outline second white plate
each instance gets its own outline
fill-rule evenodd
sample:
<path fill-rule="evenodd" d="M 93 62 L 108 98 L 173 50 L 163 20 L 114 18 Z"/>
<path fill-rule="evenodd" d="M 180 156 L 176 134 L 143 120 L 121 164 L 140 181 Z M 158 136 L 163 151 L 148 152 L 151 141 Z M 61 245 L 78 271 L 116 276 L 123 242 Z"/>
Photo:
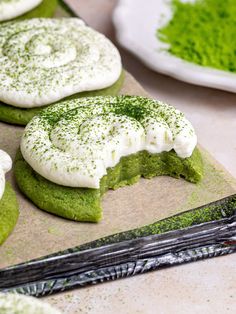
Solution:
<path fill-rule="evenodd" d="M 113 16 L 113 21 L 116 28 L 117 39 L 122 46 L 133 53 L 149 67 L 156 71 L 193 84 L 215 88 L 229 91 L 236 92 L 236 74 L 211 68 L 200 66 L 193 63 L 187 62 L 168 53 L 164 48 L 168 47 L 156 38 L 156 30 L 166 24 L 172 15 L 171 4 L 171 0 L 119 0 Z"/>

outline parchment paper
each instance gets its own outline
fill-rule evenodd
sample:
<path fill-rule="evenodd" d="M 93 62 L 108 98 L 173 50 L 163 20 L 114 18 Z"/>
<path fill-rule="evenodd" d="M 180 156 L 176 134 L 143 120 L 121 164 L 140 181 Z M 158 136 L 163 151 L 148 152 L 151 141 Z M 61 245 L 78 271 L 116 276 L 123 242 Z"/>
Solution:
<path fill-rule="evenodd" d="M 8 239 L 0 248 L 0 268 L 35 258 L 84 243 L 108 235 L 142 226 L 184 211 L 235 193 L 235 181 L 208 153 L 201 149 L 204 158 L 205 176 L 203 181 L 199 185 L 192 184 L 181 179 L 179 180 L 167 177 L 159 177 L 149 180 L 141 179 L 139 183 L 129 187 L 122 188 L 116 191 L 110 191 L 105 194 L 102 204 L 104 209 L 103 220 L 97 224 L 73 222 L 47 213 L 37 208 L 18 191 L 13 177 L 13 173 L 8 174 L 8 179 L 12 182 L 17 194 L 20 206 L 20 215 L 18 223 L 15 229 Z M 0 122 L 0 148 L 8 152 L 13 159 L 18 148 L 23 128 L 6 124 Z M 144 90 L 130 74 L 126 73 L 126 78 L 121 94 L 126 94 L 148 96 Z M 58 10 L 57 16 L 66 15 L 62 10 Z"/>

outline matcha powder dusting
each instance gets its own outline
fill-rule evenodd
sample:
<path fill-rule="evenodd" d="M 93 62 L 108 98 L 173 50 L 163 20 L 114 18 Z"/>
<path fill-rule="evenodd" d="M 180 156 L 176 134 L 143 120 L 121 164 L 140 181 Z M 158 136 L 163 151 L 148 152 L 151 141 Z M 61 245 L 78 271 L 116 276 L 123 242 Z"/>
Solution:
<path fill-rule="evenodd" d="M 173 15 L 171 20 L 162 28 L 157 30 L 157 35 L 158 39 L 169 44 L 168 51 L 172 54 L 183 59 L 203 66 L 215 68 L 232 72 L 236 72 L 236 0 L 200 0 L 185 2 L 178 0 L 172 0 Z"/>

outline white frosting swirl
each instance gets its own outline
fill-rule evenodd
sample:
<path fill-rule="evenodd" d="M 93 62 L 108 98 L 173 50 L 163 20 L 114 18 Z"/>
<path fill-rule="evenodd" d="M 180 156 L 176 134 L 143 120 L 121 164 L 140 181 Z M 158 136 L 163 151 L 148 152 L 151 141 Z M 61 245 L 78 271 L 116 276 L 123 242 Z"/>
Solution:
<path fill-rule="evenodd" d="M 54 308 L 50 305 L 35 298 L 18 294 L 6 294 L 0 293 L 0 313 L 7 314 L 58 314 L 62 313 L 60 311 Z"/>
<path fill-rule="evenodd" d="M 6 103 L 17 107 L 28 108 L 37 107 L 50 104 L 71 95 L 84 91 L 88 91 L 102 89 L 110 86 L 118 80 L 122 70 L 121 59 L 118 50 L 105 36 L 86 26 L 83 21 L 77 18 L 63 18 L 61 19 L 34 19 L 17 22 L 12 22 L 4 23 L 0 28 L 0 100 Z"/>
<path fill-rule="evenodd" d="M 99 97 L 78 99 L 55 105 L 43 111 L 41 115 L 34 117 L 25 130 L 21 143 L 21 150 L 24 158 L 36 172 L 51 181 L 64 186 L 79 187 L 99 188 L 100 179 L 107 173 L 106 169 L 114 166 L 119 162 L 120 158 L 143 150 L 153 153 L 158 153 L 174 149 L 179 157 L 183 158 L 190 157 L 197 143 L 197 138 L 192 126 L 182 113 L 167 104 L 146 98 L 134 96 L 120 96 L 116 97 Z"/>
<path fill-rule="evenodd" d="M 2 150 L 0 150 L 0 201 L 4 193 L 5 187 L 5 174 L 11 169 L 12 165 L 12 161 L 10 157 L 7 153 Z"/>
<path fill-rule="evenodd" d="M 33 9 L 39 5 L 42 1 L 43 0 L 1 0 L 0 3 L 0 21 L 4 21 L 12 19 L 22 15 Z"/>

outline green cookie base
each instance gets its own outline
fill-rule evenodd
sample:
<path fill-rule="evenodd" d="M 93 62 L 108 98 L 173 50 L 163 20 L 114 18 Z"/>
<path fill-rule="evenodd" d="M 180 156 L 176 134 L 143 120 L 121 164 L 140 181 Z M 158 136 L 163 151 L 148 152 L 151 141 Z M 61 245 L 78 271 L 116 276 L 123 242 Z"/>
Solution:
<path fill-rule="evenodd" d="M 18 217 L 19 214 L 18 205 L 17 199 L 15 193 L 10 184 L 10 183 L 7 182 L 3 196 L 0 201 L 0 245 L 3 243 L 12 231 L 16 224 Z"/>
<path fill-rule="evenodd" d="M 58 4 L 58 0 L 43 0 L 37 7 L 26 13 L 13 19 L 9 20 L 10 21 L 17 21 L 26 19 L 37 18 L 48 18 L 53 17 L 54 14 L 56 10 Z"/>
<path fill-rule="evenodd" d="M 167 175 L 177 178 L 181 177 L 191 182 L 196 183 L 202 179 L 203 175 L 203 165 L 201 155 L 197 147 L 190 158 L 183 159 L 179 158 L 174 151 L 167 152 L 163 152 L 159 154 L 151 154 L 145 151 L 141 152 L 121 158 L 120 162 L 114 167 L 107 170 L 107 175 L 102 178 L 100 184 L 100 189 L 76 188 L 61 186 L 47 180 L 34 171 L 24 159 L 19 151 L 16 157 L 14 170 L 17 183 L 21 191 L 36 205 L 40 208 L 48 212 L 70 219 L 78 221 L 98 222 L 102 217 L 101 196 L 109 189 L 116 189 L 123 186 L 134 184 L 142 177 L 147 178 L 151 178 L 155 176 Z"/>
<path fill-rule="evenodd" d="M 0 121 L 6 122 L 12 124 L 22 125 L 26 125 L 34 116 L 38 114 L 44 109 L 48 106 L 41 107 L 29 109 L 24 109 L 11 106 L 6 104 L 2 102 L 0 102 Z M 112 85 L 104 89 L 94 91 L 82 92 L 68 97 L 63 100 L 65 100 L 79 98 L 83 97 L 100 96 L 106 96 L 108 95 L 113 96 L 117 95 L 121 88 L 122 88 L 125 76 L 125 72 L 123 70 L 118 80 Z M 52 105 L 48 105 L 51 106 L 54 104 L 50 104 Z"/>

